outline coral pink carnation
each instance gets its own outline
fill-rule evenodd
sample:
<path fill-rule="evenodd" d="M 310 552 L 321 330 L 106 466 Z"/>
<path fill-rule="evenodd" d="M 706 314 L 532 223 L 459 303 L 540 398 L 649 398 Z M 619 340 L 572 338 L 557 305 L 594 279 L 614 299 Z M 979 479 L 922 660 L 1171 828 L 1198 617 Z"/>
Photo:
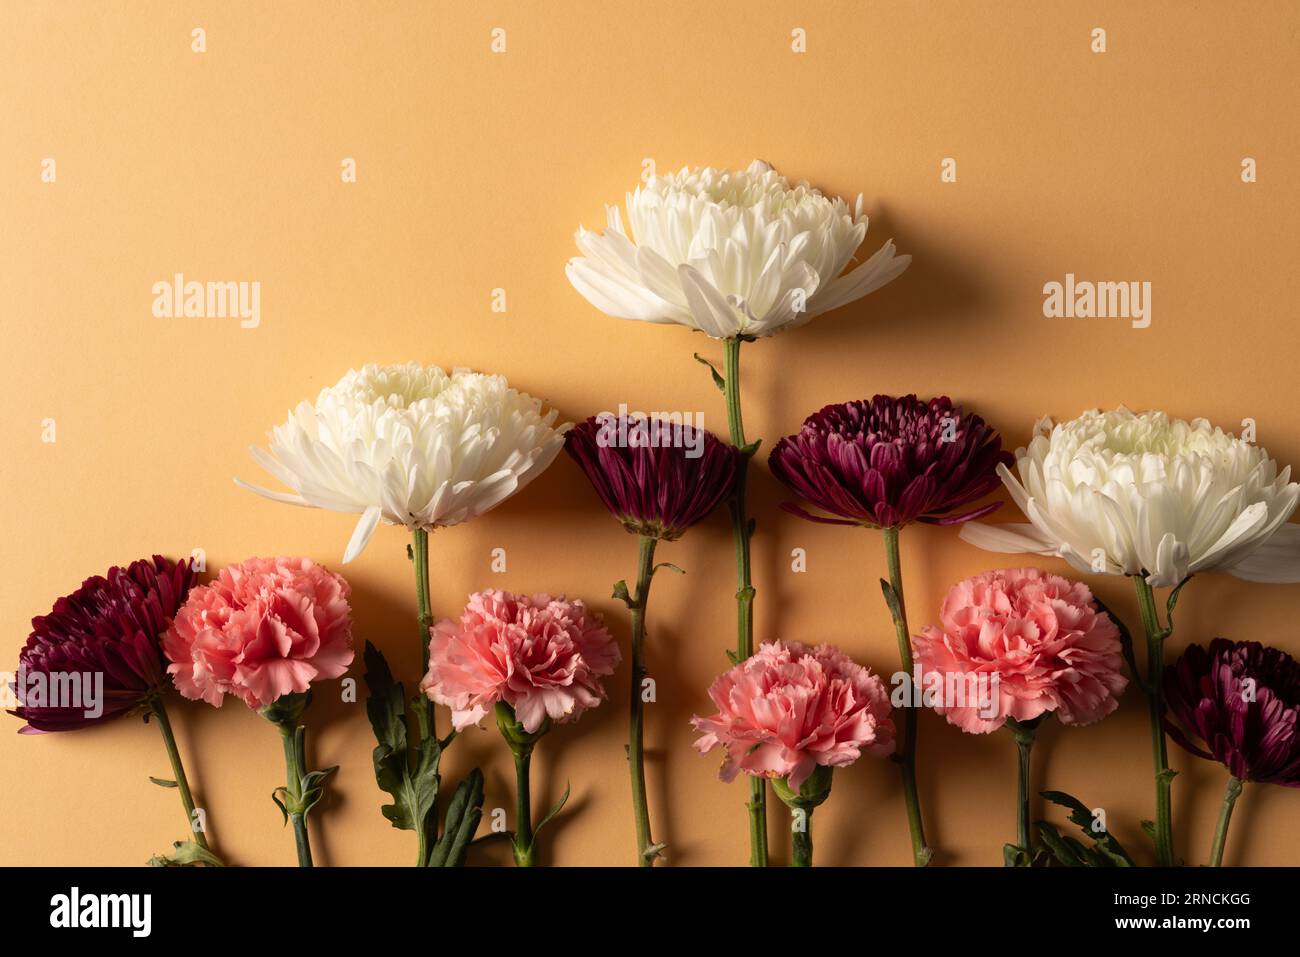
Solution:
<path fill-rule="evenodd" d="M 740 772 L 767 778 L 788 778 L 789 787 L 796 791 L 817 766 L 840 767 L 853 763 L 864 752 L 880 757 L 894 753 L 895 733 L 887 689 L 881 679 L 827 643 L 810 650 L 798 642 L 762 643 L 756 654 L 717 678 L 708 692 L 719 712 L 710 718 L 693 717 L 692 724 L 702 735 L 694 744 L 702 754 L 721 746 L 726 753 L 719 778 L 729 782 Z"/>
<path fill-rule="evenodd" d="M 990 571 L 954 584 L 941 606 L 941 628 L 928 626 L 912 640 L 924 692 L 931 673 L 944 675 L 944 692 L 934 709 L 966 733 L 988 733 L 1001 727 L 1009 717 L 1023 722 L 1053 711 L 1065 725 L 1084 725 L 1101 719 L 1117 708 L 1117 697 L 1126 688 L 1120 637 L 1115 623 L 1095 606 L 1088 586 L 1032 568 Z M 989 679 L 976 688 L 971 679 L 980 674 Z"/>
<path fill-rule="evenodd" d="M 286 694 L 306 692 L 313 681 L 343 676 L 353 658 L 348 582 L 340 576 L 305 558 L 255 558 L 224 568 L 212 583 L 192 589 L 162 643 L 176 687 L 185 698 L 204 700 L 219 708 L 225 694 L 236 694 L 251 708 L 262 708 Z"/>
<path fill-rule="evenodd" d="M 542 594 L 522 596 L 495 589 L 472 594 L 459 620 L 443 619 L 430 628 L 430 667 L 419 688 L 432 700 L 451 707 L 453 725 L 458 731 L 479 722 L 498 701 L 510 706 L 527 734 L 535 733 L 548 717 L 555 722 L 571 721 L 606 698 L 600 678 L 613 674 L 621 658 L 618 647 L 598 615 L 588 610 L 583 602 Z"/>

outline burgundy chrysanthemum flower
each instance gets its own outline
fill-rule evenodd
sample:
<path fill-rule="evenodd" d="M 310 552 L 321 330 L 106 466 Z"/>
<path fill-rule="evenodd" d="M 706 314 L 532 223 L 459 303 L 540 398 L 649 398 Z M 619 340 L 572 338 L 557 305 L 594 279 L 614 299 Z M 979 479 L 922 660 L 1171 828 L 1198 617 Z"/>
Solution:
<path fill-rule="evenodd" d="M 1000 506 L 995 502 L 965 511 L 957 511 L 1000 487 L 997 465 L 1013 463 L 1013 455 L 1002 449 L 1000 435 L 977 415 L 965 414 L 945 396 L 925 402 L 912 395 L 899 398 L 878 395 L 871 399 L 826 406 L 806 419 L 799 433 L 780 439 L 768 459 L 774 475 L 794 491 L 838 519 L 814 515 L 791 503 L 782 507 L 809 520 L 833 524 L 896 527 L 918 521 L 935 524 L 955 524 L 983 516 Z"/>
<path fill-rule="evenodd" d="M 704 518 L 733 490 L 740 453 L 706 430 L 662 419 L 604 414 L 577 424 L 566 436 L 565 450 L 579 464 L 607 508 L 632 533 L 672 541 Z"/>
<path fill-rule="evenodd" d="M 1166 666 L 1164 678 L 1167 707 L 1182 726 L 1166 717 L 1164 726 L 1173 739 L 1192 754 L 1224 764 L 1234 778 L 1300 788 L 1300 737 L 1297 733 L 1297 717 L 1300 712 L 1300 663 L 1284 652 L 1255 642 L 1236 642 L 1216 637 L 1207 649 L 1197 644 L 1190 645 L 1174 665 Z M 1203 741 L 1205 749 L 1193 743 L 1191 734 Z"/>
<path fill-rule="evenodd" d="M 114 718 L 142 706 L 163 687 L 167 675 L 159 641 L 193 583 L 194 573 L 188 560 L 179 564 L 157 555 L 85 580 L 78 590 L 56 601 L 50 614 L 33 618 L 32 631 L 20 655 L 18 682 L 19 707 L 10 713 L 27 721 L 22 733 L 74 730 Z M 102 680 L 102 713 L 89 715 L 87 681 L 93 686 Z M 75 697 L 66 693 L 74 686 L 79 690 Z"/>

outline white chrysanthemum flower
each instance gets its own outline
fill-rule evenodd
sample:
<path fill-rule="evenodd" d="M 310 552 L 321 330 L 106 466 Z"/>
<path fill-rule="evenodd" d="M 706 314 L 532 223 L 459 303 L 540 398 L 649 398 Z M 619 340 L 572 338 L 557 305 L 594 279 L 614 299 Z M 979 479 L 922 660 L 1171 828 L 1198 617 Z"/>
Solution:
<path fill-rule="evenodd" d="M 250 449 L 255 460 L 294 494 L 271 491 L 236 480 L 237 484 L 275 501 L 361 514 L 343 559 L 347 563 L 361 553 L 380 521 L 425 530 L 458 524 L 479 516 L 517 492 L 549 466 L 562 447 L 569 422 L 555 428 L 556 410 L 543 413 L 541 401 L 509 387 L 504 377 L 457 369 L 449 376 L 442 369 L 413 363 L 389 366 L 371 365 L 348 372 L 336 385 L 322 390 L 314 405 L 304 401 L 270 435 L 270 450 Z"/>
<path fill-rule="evenodd" d="M 1016 451 L 1019 482 L 1004 465 L 999 470 L 1010 494 L 1030 521 L 1029 525 L 964 525 L 960 537 L 978 546 L 996 552 L 1025 552 L 1063 557 L 1079 571 L 1144 576 L 1152 587 L 1173 586 L 1197 571 L 1220 570 L 1249 581 L 1300 582 L 1300 526 L 1286 524 L 1300 499 L 1300 486 L 1290 481 L 1290 468 L 1280 471 L 1266 451 L 1210 425 L 1207 420 L 1170 420 L 1164 412 L 1134 413 L 1123 407 L 1111 412 L 1088 411 L 1077 419 L 1057 425 L 1041 419 L 1029 447 Z"/>
<path fill-rule="evenodd" d="M 607 207 L 607 228 L 600 234 L 579 227 L 575 240 L 583 256 L 571 259 L 565 271 L 573 286 L 596 307 L 612 317 L 689 326 L 715 338 L 769 336 L 862 297 L 888 283 L 906 269 L 912 257 L 896 255 L 892 240 L 848 274 L 843 272 L 866 235 L 868 223 L 861 194 L 852 209 L 842 199 L 829 199 L 803 181 L 793 186 L 764 162 L 756 161 L 743 171 L 696 168 L 656 177 L 626 197 L 629 237 L 617 207 Z"/>

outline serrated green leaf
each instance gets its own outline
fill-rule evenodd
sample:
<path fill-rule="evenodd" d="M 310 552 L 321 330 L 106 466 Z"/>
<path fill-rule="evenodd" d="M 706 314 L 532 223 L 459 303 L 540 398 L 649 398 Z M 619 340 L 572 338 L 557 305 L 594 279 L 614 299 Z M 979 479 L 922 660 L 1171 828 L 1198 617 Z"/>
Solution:
<path fill-rule="evenodd" d="M 1042 844 L 1048 848 L 1057 862 L 1063 866 L 1070 867 L 1083 866 L 1083 863 L 1053 825 L 1044 821 L 1037 821 L 1036 826 Z"/>
<path fill-rule="evenodd" d="M 1108 831 L 1098 833 L 1093 830 L 1094 817 L 1091 810 L 1079 800 L 1064 792 L 1056 791 L 1043 791 L 1042 798 L 1070 810 L 1069 820 L 1081 829 L 1085 836 L 1094 843 L 1091 849 L 1070 838 L 1062 838 L 1075 847 L 1086 866 L 1106 866 L 1129 867 L 1135 866 L 1131 858 L 1117 839 Z"/>
<path fill-rule="evenodd" d="M 367 641 L 365 652 L 366 669 L 364 677 L 369 693 L 366 704 L 368 716 L 378 742 L 371 755 L 378 787 L 393 797 L 393 803 L 381 806 L 381 813 L 396 829 L 417 830 L 425 827 L 436 800 L 440 780 L 438 772 L 443 743 L 427 734 L 421 740 L 416 752 L 414 769 L 408 757 L 408 741 L 405 721 L 406 703 L 403 685 L 395 680 L 381 652 Z M 415 708 L 423 721 L 427 721 L 423 708 Z"/>
<path fill-rule="evenodd" d="M 391 752 L 404 754 L 407 748 L 407 730 L 405 718 L 405 696 L 402 684 L 395 681 L 383 655 L 371 642 L 367 641 L 364 653 L 365 672 L 364 679 L 369 692 L 366 703 L 367 714 L 378 743 L 387 747 Z"/>

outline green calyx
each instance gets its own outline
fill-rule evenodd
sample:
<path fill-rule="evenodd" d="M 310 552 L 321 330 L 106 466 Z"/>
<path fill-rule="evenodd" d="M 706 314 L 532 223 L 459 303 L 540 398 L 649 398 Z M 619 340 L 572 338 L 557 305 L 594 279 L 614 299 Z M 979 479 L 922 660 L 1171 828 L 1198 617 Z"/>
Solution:
<path fill-rule="evenodd" d="M 536 731 L 528 733 L 517 719 L 513 708 L 503 702 L 498 702 L 495 706 L 495 715 L 497 726 L 513 752 L 517 754 L 529 754 L 535 745 L 550 730 L 550 718 L 545 719 Z"/>
<path fill-rule="evenodd" d="M 311 691 L 301 693 L 293 693 L 284 695 L 259 710 L 259 714 L 278 726 L 295 726 L 301 722 L 302 716 L 311 701 Z"/>
<path fill-rule="evenodd" d="M 833 769 L 829 766 L 818 765 L 814 771 L 804 781 L 797 792 L 790 788 L 787 778 L 777 778 L 772 781 L 773 789 L 781 800 L 789 807 L 796 810 L 811 811 L 823 803 L 829 796 L 831 790 Z"/>

